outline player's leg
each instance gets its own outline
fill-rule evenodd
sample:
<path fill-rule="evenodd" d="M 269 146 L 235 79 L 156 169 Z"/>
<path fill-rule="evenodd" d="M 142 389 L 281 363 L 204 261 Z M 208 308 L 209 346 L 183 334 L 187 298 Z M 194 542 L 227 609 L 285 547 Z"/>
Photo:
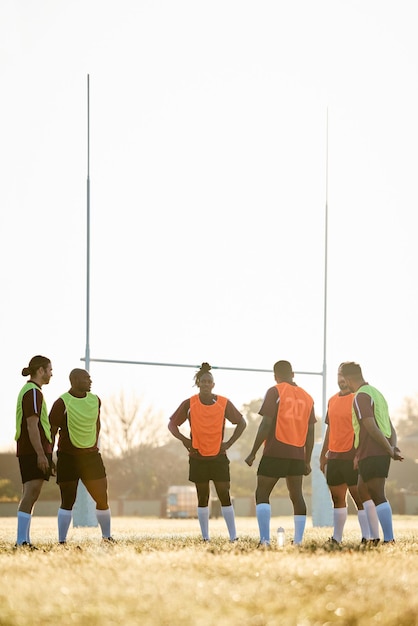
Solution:
<path fill-rule="evenodd" d="M 374 477 L 367 480 L 366 484 L 369 493 L 376 506 L 377 506 L 387 501 L 385 493 L 385 477 Z"/>
<path fill-rule="evenodd" d="M 385 491 L 385 477 L 378 476 L 367 481 L 367 488 L 375 504 L 377 517 L 378 517 L 383 533 L 384 542 L 390 542 L 394 541 L 392 510 L 390 504 L 386 498 Z"/>
<path fill-rule="evenodd" d="M 360 496 L 357 484 L 348 485 L 348 489 L 351 497 L 357 509 L 358 520 L 360 525 L 362 542 L 368 541 L 371 537 L 370 529 L 368 521 L 367 514 L 364 508 L 363 503 Z"/>
<path fill-rule="evenodd" d="M 57 517 L 58 529 L 58 539 L 59 543 L 66 543 L 68 531 L 72 520 L 72 510 L 76 499 L 78 480 L 61 482 L 60 481 L 59 486 L 61 494 L 61 502 Z"/>
<path fill-rule="evenodd" d="M 255 496 L 256 502 L 256 515 L 259 528 L 260 538 L 260 544 L 266 545 L 270 545 L 270 531 L 271 509 L 270 503 L 269 501 L 270 495 L 279 478 L 258 474 L 257 479 L 257 484 Z"/>
<path fill-rule="evenodd" d="M 37 467 L 37 454 L 18 456 L 22 485 L 22 495 L 18 506 L 17 515 L 17 538 L 16 545 L 30 544 L 30 529 L 32 518 L 33 508 L 40 495 L 45 480 L 49 480 L 50 472 L 46 474 Z M 52 466 L 52 454 L 47 454 L 50 466 L 50 471 Z"/>
<path fill-rule="evenodd" d="M 210 493 L 209 480 L 195 483 L 196 487 L 197 494 L 198 500 L 198 504 L 197 513 L 202 536 L 204 541 L 209 541 L 209 499 Z"/>
<path fill-rule="evenodd" d="M 17 517 L 17 538 L 16 543 L 17 545 L 30 544 L 30 527 L 32 519 L 32 514 L 34 506 L 40 495 L 42 487 L 44 483 L 44 479 L 39 478 L 24 482 L 22 486 L 22 495 L 18 506 Z"/>
<path fill-rule="evenodd" d="M 60 543 L 66 543 L 68 531 L 72 520 L 72 511 L 76 498 L 79 475 L 75 456 L 61 452 L 58 452 L 56 468 L 56 479 L 60 489 L 61 497 L 61 503 L 57 513 L 58 535 L 58 539 Z"/>
<path fill-rule="evenodd" d="M 269 499 L 272 491 L 274 487 L 280 478 L 261 475 L 257 475 L 257 485 L 255 494 L 256 504 L 269 503 Z"/>
<path fill-rule="evenodd" d="M 111 513 L 108 501 L 108 485 L 106 476 L 96 479 L 83 479 L 83 482 L 88 492 L 96 503 L 96 516 L 101 529 L 103 539 L 112 540 L 111 529 Z"/>
<path fill-rule="evenodd" d="M 359 461 L 359 473 L 367 488 L 369 494 L 376 507 L 375 511 L 383 531 L 385 543 L 394 541 L 393 533 L 392 512 L 391 507 L 386 498 L 385 491 L 385 482 L 388 475 L 390 464 L 390 456 L 367 457 Z"/>
<path fill-rule="evenodd" d="M 336 459 L 329 459 L 326 468 L 326 479 L 333 503 L 333 534 L 330 540 L 331 543 L 341 543 L 345 524 L 347 517 L 347 504 L 346 499 L 347 485 L 343 474 L 344 460 L 335 458 Z"/>
<path fill-rule="evenodd" d="M 106 476 L 98 479 L 89 480 L 83 479 L 83 482 L 88 492 L 96 503 L 96 510 L 106 510 L 109 508 L 108 497 L 108 485 Z"/>
<path fill-rule="evenodd" d="M 108 486 L 105 468 L 100 453 L 94 452 L 82 455 L 78 455 L 76 462 L 79 476 L 90 495 L 96 503 L 96 517 L 101 529 L 102 537 L 104 540 L 113 541 L 111 533 L 111 513 L 108 501 Z"/>
<path fill-rule="evenodd" d="M 286 482 L 289 494 L 290 499 L 293 505 L 294 515 L 306 515 L 306 504 L 303 496 L 302 487 L 303 476 L 295 476 L 291 475 L 286 477 Z"/>
<path fill-rule="evenodd" d="M 341 543 L 345 524 L 347 519 L 348 513 L 346 498 L 347 490 L 347 485 L 345 483 L 337 485 L 329 485 L 331 495 L 333 503 L 333 534 L 332 538 L 339 543 Z"/>
<path fill-rule="evenodd" d="M 235 516 L 233 506 L 231 502 L 230 493 L 230 481 L 214 481 L 215 489 L 221 504 L 221 511 L 227 527 L 229 535 L 231 541 L 235 541 L 237 539 L 235 521 Z"/>
<path fill-rule="evenodd" d="M 59 485 L 61 496 L 61 508 L 65 510 L 72 510 L 76 499 L 78 480 L 73 481 L 60 482 Z"/>
<path fill-rule="evenodd" d="M 214 483 L 215 489 L 219 499 L 221 506 L 231 506 L 230 491 L 230 481 L 213 481 Z"/>
<path fill-rule="evenodd" d="M 366 512 L 367 520 L 369 528 L 370 540 L 379 542 L 379 519 L 376 510 L 375 504 L 368 489 L 367 484 L 359 473 L 357 487 L 358 494 L 363 504 L 364 511 Z"/>
<path fill-rule="evenodd" d="M 209 501 L 210 491 L 209 487 L 210 477 L 210 473 L 208 461 L 204 461 L 189 456 L 189 480 L 195 484 L 198 498 L 197 515 L 202 535 L 203 541 L 209 541 Z"/>
<path fill-rule="evenodd" d="M 196 488 L 198 500 L 198 507 L 208 507 L 209 503 L 210 492 L 209 481 L 204 482 L 196 483 Z"/>
<path fill-rule="evenodd" d="M 296 545 L 300 544 L 302 541 L 306 523 L 306 504 L 303 496 L 302 487 L 303 475 L 289 475 L 285 477 L 290 499 L 291 499 L 293 505 L 294 515 L 294 536 L 293 543 Z"/>
<path fill-rule="evenodd" d="M 22 496 L 18 506 L 18 511 L 24 512 L 31 515 L 35 504 L 38 499 L 41 492 L 42 487 L 44 483 L 44 479 L 33 479 L 35 480 L 30 480 L 24 483 L 22 487 Z"/>

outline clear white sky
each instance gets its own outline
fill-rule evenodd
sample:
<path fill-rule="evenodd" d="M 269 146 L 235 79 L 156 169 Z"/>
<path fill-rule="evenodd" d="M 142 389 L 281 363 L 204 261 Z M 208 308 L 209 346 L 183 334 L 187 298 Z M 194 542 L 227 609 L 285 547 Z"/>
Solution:
<path fill-rule="evenodd" d="M 328 257 L 327 396 L 336 391 L 336 370 L 341 360 L 358 360 L 368 381 L 383 392 L 395 413 L 405 397 L 418 393 L 417 283 L 418 123 L 418 40 L 416 34 L 415 1 L 210 0 L 117 0 L 2 0 L 0 7 L 0 108 L 1 298 L 0 319 L 1 347 L 0 448 L 13 448 L 16 396 L 24 381 L 21 370 L 35 353 L 51 357 L 55 375 L 44 391 L 49 406 L 68 386 L 68 371 L 81 365 L 85 350 L 86 262 L 86 113 L 87 77 L 90 73 L 91 123 L 91 357 L 132 360 L 269 369 L 277 359 L 290 359 L 296 371 L 323 371 L 324 221 L 326 194 L 326 117 L 329 110 L 329 253 Z M 140 396 L 166 419 L 182 400 L 193 393 L 193 369 L 106 365 L 91 363 L 93 389 L 104 401 L 122 389 Z M 239 406 L 263 395 L 273 381 L 271 374 L 219 372 L 215 372 L 217 390 Z M 321 376 L 295 376 L 314 397 L 317 413 L 322 414 Z"/>

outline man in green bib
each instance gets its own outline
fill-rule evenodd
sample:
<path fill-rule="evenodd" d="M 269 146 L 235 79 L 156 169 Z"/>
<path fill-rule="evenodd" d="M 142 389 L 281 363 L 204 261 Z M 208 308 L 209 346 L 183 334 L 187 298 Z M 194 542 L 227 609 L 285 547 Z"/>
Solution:
<path fill-rule="evenodd" d="M 70 374 L 71 387 L 69 391 L 61 395 L 54 404 L 49 415 L 52 439 L 59 433 L 57 456 L 57 480 L 61 493 L 61 505 L 58 511 L 58 539 L 61 544 L 66 543 L 68 530 L 72 520 L 72 511 L 76 498 L 78 483 L 80 479 L 96 504 L 96 516 L 102 532 L 103 541 L 114 542 L 111 533 L 111 516 L 108 500 L 107 480 L 105 468 L 98 447 L 98 440 L 100 429 L 100 398 L 90 392 L 92 382 L 89 373 L 82 369 L 73 369 Z"/>
<path fill-rule="evenodd" d="M 388 476 L 391 459 L 402 461 L 403 458 L 397 445 L 397 439 L 395 430 L 390 419 L 388 405 L 382 394 L 364 380 L 360 365 L 353 362 L 346 362 L 341 365 L 341 373 L 349 389 L 354 395 L 352 409 L 352 416 L 354 432 L 354 444 L 359 473 L 358 484 L 358 491 L 367 515 L 373 543 L 377 545 L 380 541 L 379 534 L 379 522 L 383 532 L 384 543 L 393 543 L 394 539 L 391 507 L 385 495 L 385 483 Z M 367 507 L 371 499 L 376 507 Z"/>
<path fill-rule="evenodd" d="M 19 393 L 16 408 L 16 430 L 15 439 L 17 443 L 17 453 L 22 481 L 22 497 L 18 506 L 17 519 L 17 537 L 16 546 L 24 546 L 35 549 L 30 540 L 30 529 L 33 510 L 41 492 L 44 481 L 48 481 L 52 471 L 52 454 L 51 435 L 47 409 L 42 392 L 42 386 L 48 384 L 52 375 L 52 367 L 50 359 L 41 355 L 36 355 L 29 361 L 29 366 L 22 369 L 22 376 L 31 376 Z"/>

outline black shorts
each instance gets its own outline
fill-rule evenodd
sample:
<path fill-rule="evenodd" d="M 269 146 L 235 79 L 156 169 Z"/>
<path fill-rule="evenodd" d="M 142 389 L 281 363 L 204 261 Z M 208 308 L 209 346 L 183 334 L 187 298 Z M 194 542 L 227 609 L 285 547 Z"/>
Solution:
<path fill-rule="evenodd" d="M 387 478 L 388 476 L 391 458 L 388 454 L 384 456 L 374 456 L 368 457 L 359 461 L 359 473 L 363 481 L 366 482 L 374 478 L 379 477 Z"/>
<path fill-rule="evenodd" d="M 349 459 L 328 459 L 326 467 L 326 481 L 329 486 L 336 486 L 344 484 L 351 486 L 357 485 L 358 477 L 358 471 L 353 468 L 353 460 Z"/>
<path fill-rule="evenodd" d="M 37 455 L 33 454 L 23 455 L 18 457 L 21 476 L 23 484 L 32 480 L 42 479 L 48 482 L 52 472 L 52 456 L 50 453 L 46 453 L 46 456 L 49 462 L 49 472 L 46 474 L 39 469 L 37 465 Z"/>
<path fill-rule="evenodd" d="M 84 481 L 101 479 L 106 477 L 106 471 L 100 453 L 96 451 L 77 455 L 73 455 L 62 452 L 58 452 L 57 457 L 57 483 L 70 482 L 81 480 Z"/>
<path fill-rule="evenodd" d="M 304 460 L 288 458 L 279 458 L 263 456 L 258 467 L 257 474 L 258 475 L 275 478 L 280 478 L 288 476 L 303 476 L 305 471 L 305 462 Z"/>
<path fill-rule="evenodd" d="M 230 463 L 228 457 L 223 454 L 213 459 L 206 460 L 190 457 L 189 460 L 189 480 L 194 483 L 205 483 L 211 480 L 215 482 L 230 482 L 230 471 L 229 467 Z"/>

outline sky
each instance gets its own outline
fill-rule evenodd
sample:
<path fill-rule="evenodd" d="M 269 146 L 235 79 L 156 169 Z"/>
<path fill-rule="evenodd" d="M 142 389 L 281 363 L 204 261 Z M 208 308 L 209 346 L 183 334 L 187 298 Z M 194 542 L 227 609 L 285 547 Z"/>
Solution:
<path fill-rule="evenodd" d="M 215 392 L 226 396 L 238 407 L 262 396 L 274 382 L 270 369 L 279 358 L 291 361 L 297 382 L 313 395 L 318 416 L 323 414 L 323 398 L 336 392 L 337 365 L 346 360 L 359 361 L 367 381 L 382 390 L 395 416 L 405 399 L 418 393 L 418 319 L 416 230 L 418 151 L 418 43 L 415 26 L 415 1 L 371 1 L 127 0 L 2 0 L 0 7 L 0 74 L 2 89 L 0 125 L 0 255 L 2 303 L 0 311 L 2 393 L 0 397 L 0 449 L 14 449 L 15 402 L 24 380 L 20 372 L 36 353 L 51 358 L 54 378 L 43 389 L 48 407 L 69 387 L 68 373 L 85 363 L 87 328 L 87 75 L 90 86 L 90 286 L 89 340 L 92 389 L 106 403 L 122 392 L 152 408 L 163 426 L 182 400 L 197 392 L 193 384 L 194 368 L 98 363 L 94 359 L 197 365 L 206 360 L 215 366 Z M 222 367 L 268 370 L 263 372 L 232 371 Z M 329 227 L 325 238 L 326 207 Z"/>

